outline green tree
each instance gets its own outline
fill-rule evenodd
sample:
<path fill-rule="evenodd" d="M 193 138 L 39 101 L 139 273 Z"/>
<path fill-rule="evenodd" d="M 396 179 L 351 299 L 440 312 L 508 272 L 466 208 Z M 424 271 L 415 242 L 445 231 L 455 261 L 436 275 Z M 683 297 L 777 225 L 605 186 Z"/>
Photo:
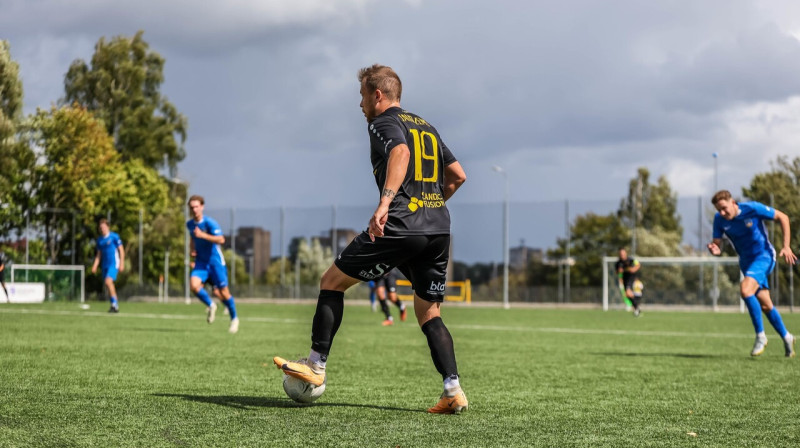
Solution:
<path fill-rule="evenodd" d="M 622 222 L 616 214 L 602 215 L 589 213 L 577 217 L 571 226 L 570 255 L 576 262 L 571 269 L 571 285 L 576 286 L 594 286 L 602 284 L 602 257 L 616 254 L 619 247 L 623 246 L 630 241 L 630 231 Z M 548 258 L 557 260 L 566 258 L 567 239 L 557 239 L 558 248 L 548 251 Z"/>
<path fill-rule="evenodd" d="M 187 120 L 159 91 L 164 80 L 163 71 L 165 61 L 159 54 L 151 50 L 143 38 L 143 31 L 139 31 L 133 37 L 117 36 L 108 41 L 103 37 L 97 42 L 90 66 L 80 58 L 72 63 L 65 77 L 65 104 L 76 102 L 84 106 L 104 122 L 107 133 L 112 136 L 114 145 L 125 161 L 132 159 L 141 159 L 147 167 L 157 167 L 163 165 L 165 157 L 170 168 L 174 169 L 177 163 L 185 157 L 184 144 L 186 138 Z"/>
<path fill-rule="evenodd" d="M 800 241 L 800 234 L 796 231 L 800 214 L 800 156 L 790 161 L 787 156 L 780 156 L 773 162 L 771 171 L 755 175 L 748 186 L 742 188 L 742 193 L 746 198 L 770 205 L 773 198 L 774 207 L 787 214 L 792 222 L 795 231 L 792 240 L 792 247 L 796 248 Z M 772 241 L 779 249 L 782 243 L 783 235 L 779 225 L 775 225 L 775 235 Z"/>
<path fill-rule="evenodd" d="M 30 146 L 42 149 L 28 193 L 40 212 L 32 215 L 44 235 L 50 262 L 67 263 L 64 244 L 71 239 L 71 212 L 75 212 L 77 226 L 75 235 L 80 262 L 88 263 L 95 252 L 90 242 L 96 235 L 96 218 L 110 215 L 112 227 L 125 241 L 129 262 L 120 282 L 133 273 L 138 261 L 136 246 L 138 234 L 139 210 L 145 210 L 145 240 L 150 250 L 145 254 L 152 260 L 144 260 L 145 276 L 155 279 L 163 269 L 163 251 L 170 247 L 177 256 L 173 259 L 181 263 L 183 242 L 182 204 L 185 193 L 184 187 L 173 186 L 171 190 L 156 171 L 139 160 L 133 160 L 123 163 L 102 123 L 83 107 L 69 106 L 39 112 L 33 117 L 27 136 Z M 61 210 L 67 213 L 54 213 L 50 210 Z"/>
<path fill-rule="evenodd" d="M 0 237 L 9 236 L 15 229 L 18 237 L 24 227 L 25 217 L 31 206 L 31 201 L 26 192 L 35 165 L 36 157 L 32 150 L 18 137 L 23 128 L 23 89 L 19 74 L 19 65 L 11 58 L 10 45 L 7 41 L 0 40 Z"/>
<path fill-rule="evenodd" d="M 660 228 L 667 231 L 682 234 L 681 218 L 677 211 L 677 193 L 674 193 L 665 177 L 661 175 L 655 185 L 650 183 L 650 174 L 648 169 L 642 167 L 638 169 L 637 176 L 629 182 L 628 195 L 621 201 L 618 214 L 624 224 L 630 228 L 634 225 L 649 230 Z"/>

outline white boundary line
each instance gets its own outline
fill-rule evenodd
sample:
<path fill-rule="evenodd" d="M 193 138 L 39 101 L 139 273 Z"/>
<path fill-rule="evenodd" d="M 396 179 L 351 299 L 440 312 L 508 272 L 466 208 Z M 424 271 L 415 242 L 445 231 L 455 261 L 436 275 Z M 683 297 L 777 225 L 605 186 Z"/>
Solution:
<path fill-rule="evenodd" d="M 699 333 L 664 331 L 623 330 L 544 327 L 503 326 L 493 325 L 449 324 L 449 328 L 469 330 L 490 331 L 505 331 L 574 334 L 667 337 L 718 338 L 752 338 L 752 336 L 739 333 Z M 193 314 L 189 315 L 183 314 L 128 313 L 112 314 L 104 312 L 43 310 L 23 309 L 8 309 L 0 307 L 0 314 L 26 314 L 72 316 L 85 317 L 126 318 L 160 319 L 169 320 L 203 320 L 204 313 Z M 270 317 L 245 317 L 241 320 L 248 322 L 295 324 L 309 324 L 311 320 L 268 318 Z"/>

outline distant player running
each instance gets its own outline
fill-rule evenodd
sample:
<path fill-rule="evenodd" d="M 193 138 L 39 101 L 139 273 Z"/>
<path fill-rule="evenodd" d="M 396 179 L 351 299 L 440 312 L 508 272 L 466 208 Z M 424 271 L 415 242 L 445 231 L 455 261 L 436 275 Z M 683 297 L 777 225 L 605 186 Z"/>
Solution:
<path fill-rule="evenodd" d="M 628 256 L 627 252 L 625 248 L 619 248 L 619 258 L 616 263 L 615 267 L 618 275 L 618 284 L 624 301 L 625 301 L 628 311 L 632 305 L 634 310 L 634 315 L 638 317 L 640 313 L 638 304 L 635 302 L 634 284 L 638 279 L 639 271 L 641 267 L 640 263 L 635 258 Z"/>
<path fill-rule="evenodd" d="M 778 310 L 774 307 L 769 294 L 768 276 L 774 268 L 776 261 L 775 249 L 769 241 L 764 220 L 775 220 L 780 224 L 783 234 L 783 247 L 779 254 L 788 263 L 794 265 L 797 260 L 790 247 L 791 235 L 789 217 L 780 211 L 754 201 L 750 202 L 736 203 L 728 190 L 722 190 L 713 195 L 712 202 L 719 213 L 714 216 L 712 242 L 707 246 L 712 255 L 719 256 L 721 252 L 722 235 L 726 235 L 733 244 L 739 257 L 739 267 L 745 277 L 740 286 L 741 296 L 747 307 L 757 336 L 750 355 L 757 356 L 762 354 L 767 344 L 761 313 L 762 309 L 779 335 L 784 339 L 786 357 L 795 357 L 795 337 L 787 331 Z"/>
<path fill-rule="evenodd" d="M 376 286 L 376 295 L 380 305 L 381 309 L 385 315 L 385 319 L 381 325 L 386 326 L 393 325 L 394 321 L 389 308 L 387 299 L 399 308 L 401 321 L 406 321 L 407 315 L 406 308 L 402 301 L 398 299 L 396 282 L 397 278 L 396 270 L 393 270 L 377 281 Z"/>
<path fill-rule="evenodd" d="M 426 337 L 433 363 L 443 380 L 444 391 L 436 405 L 427 410 L 431 413 L 456 413 L 468 408 L 467 399 L 460 385 L 452 336 L 440 317 L 440 304 L 444 300 L 450 243 L 450 216 L 445 203 L 467 179 L 463 170 L 434 127 L 424 119 L 399 107 L 402 90 L 401 80 L 391 67 L 376 65 L 359 70 L 361 108 L 368 123 L 372 169 L 380 196 L 378 206 L 369 221 L 368 230 L 358 235 L 342 252 L 321 278 L 318 302 L 312 325 L 311 350 L 307 360 L 294 362 L 278 357 L 272 360 L 286 374 L 317 386 L 326 382 L 326 365 L 334 337 L 342 321 L 344 308 L 344 292 L 358 282 L 374 280 L 396 267 L 411 281 L 414 292 L 414 308 L 418 323 Z"/>
<path fill-rule="evenodd" d="M 239 324 L 234 299 L 229 290 L 227 271 L 223 255 L 219 245 L 224 244 L 225 238 L 218 223 L 211 218 L 203 215 L 204 205 L 204 198 L 198 195 L 194 195 L 189 198 L 188 204 L 192 218 L 185 224 L 191 236 L 192 253 L 195 254 L 194 266 L 191 273 L 190 286 L 192 290 L 207 307 L 207 323 L 213 323 L 217 307 L 208 294 L 204 287 L 204 283 L 209 280 L 213 288 L 218 289 L 222 302 L 227 308 L 231 318 L 229 329 L 230 334 L 238 332 Z"/>
<path fill-rule="evenodd" d="M 101 235 L 96 240 L 96 254 L 91 272 L 95 274 L 99 265 L 101 268 L 101 275 L 109 295 L 110 305 L 109 313 L 119 313 L 119 308 L 115 286 L 118 273 L 124 271 L 125 253 L 123 244 L 118 234 L 110 231 L 108 222 L 104 217 L 98 221 L 98 228 Z"/>

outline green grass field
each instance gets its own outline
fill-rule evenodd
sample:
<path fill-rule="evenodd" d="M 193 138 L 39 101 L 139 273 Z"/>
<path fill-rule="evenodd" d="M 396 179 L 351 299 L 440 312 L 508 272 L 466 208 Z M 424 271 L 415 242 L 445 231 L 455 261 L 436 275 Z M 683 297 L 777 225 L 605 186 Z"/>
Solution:
<path fill-rule="evenodd" d="M 785 359 L 782 340 L 769 328 L 770 343 L 764 356 L 751 360 L 752 331 L 747 315 L 729 314 L 648 312 L 637 320 L 626 313 L 579 310 L 465 308 L 444 306 L 443 316 L 454 337 L 462 384 L 470 402 L 470 411 L 457 416 L 429 415 L 423 411 L 437 401 L 442 382 L 431 362 L 425 338 L 414 321 L 383 328 L 380 314 L 358 305 L 348 306 L 329 361 L 327 391 L 315 405 L 298 406 L 283 395 L 280 372 L 271 364 L 271 356 L 298 357 L 308 353 L 313 305 L 239 305 L 241 328 L 239 335 L 227 334 L 227 317 L 219 311 L 217 323 L 207 325 L 202 305 L 195 301 L 192 305 L 122 304 L 122 314 L 107 316 L 105 304 L 94 302 L 90 311 L 81 311 L 77 304 L 0 305 L 0 446 L 366 446 L 412 447 L 435 446 L 669 446 L 800 446 L 800 359 Z M 800 332 L 800 316 L 783 310 L 788 329 Z"/>

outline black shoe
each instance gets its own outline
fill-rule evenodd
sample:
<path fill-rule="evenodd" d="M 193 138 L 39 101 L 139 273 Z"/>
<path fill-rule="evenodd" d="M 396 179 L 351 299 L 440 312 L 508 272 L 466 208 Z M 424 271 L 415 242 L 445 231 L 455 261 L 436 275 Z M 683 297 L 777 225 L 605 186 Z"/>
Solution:
<path fill-rule="evenodd" d="M 119 309 L 118 307 L 114 307 L 112 306 L 108 311 L 108 313 L 119 313 Z"/>

